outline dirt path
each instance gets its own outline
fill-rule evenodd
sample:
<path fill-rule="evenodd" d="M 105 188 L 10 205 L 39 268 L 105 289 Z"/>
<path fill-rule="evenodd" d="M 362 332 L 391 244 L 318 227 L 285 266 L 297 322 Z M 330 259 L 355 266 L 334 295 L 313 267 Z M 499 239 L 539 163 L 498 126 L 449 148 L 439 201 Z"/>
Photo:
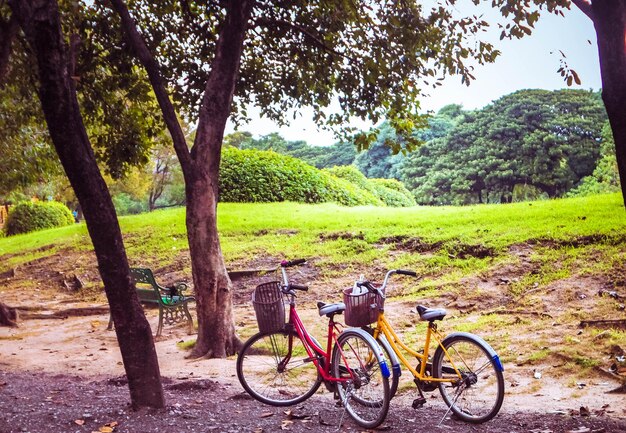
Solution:
<path fill-rule="evenodd" d="M 188 360 L 176 343 L 192 339 L 182 328 L 166 328 L 163 336 L 156 341 L 162 375 L 166 380 L 168 399 L 168 414 L 131 413 L 128 409 L 128 394 L 126 386 L 113 386 L 110 379 L 123 377 L 124 373 L 114 331 L 106 331 L 108 314 L 64 319 L 23 320 L 18 328 L 0 328 L 0 404 L 6 409 L 0 416 L 0 432 L 97 431 L 96 424 L 114 421 L 121 423 L 115 431 L 276 431 L 287 421 L 285 425 L 291 431 L 333 431 L 339 423 L 340 413 L 329 395 L 321 391 L 306 405 L 299 409 L 308 419 L 289 419 L 282 410 L 271 408 L 250 400 L 244 395 L 235 375 L 234 358 L 222 360 Z M 505 364 L 506 396 L 501 415 L 485 426 L 474 427 L 452 420 L 444 421 L 442 431 L 500 431 L 506 425 L 506 431 L 563 432 L 570 431 L 626 431 L 626 402 L 623 395 L 606 393 L 617 386 L 615 382 L 597 377 L 591 377 L 580 381 L 581 385 L 573 388 L 565 384 L 551 365 L 541 366 L 542 378 L 536 379 L 533 371 L 539 367 L 521 367 Z M 394 400 L 386 426 L 396 431 L 411 431 L 426 412 L 430 428 L 434 428 L 443 415 L 444 407 L 437 393 L 433 393 L 427 407 L 418 412 L 410 409 L 415 393 L 405 374 L 403 378 L 407 391 Z M 236 312 L 237 321 L 242 324 L 252 320 L 249 306 L 237 306 Z M 37 418 L 47 420 L 59 428 L 41 429 L 35 424 L 29 425 Z M 350 422 L 346 422 L 343 431 L 360 431 Z M 148 318 L 156 329 L 155 311 L 151 311 Z M 89 419 L 83 426 L 73 423 L 75 419 Z M 581 407 L 588 409 L 590 417 L 581 417 Z M 86 401 L 81 398 L 81 393 L 94 394 Z M 144 429 L 148 417 L 154 430 Z M 64 303 L 63 308 L 82 306 Z M 76 407 L 73 398 L 82 403 Z M 176 428 L 181 422 L 185 429 Z"/>
<path fill-rule="evenodd" d="M 234 358 L 219 360 L 188 360 L 177 343 L 195 338 L 186 334 L 182 328 L 165 327 L 163 336 L 155 341 L 167 399 L 168 410 L 156 413 L 149 411 L 131 412 L 128 407 L 129 398 L 115 332 L 107 331 L 108 313 L 55 319 L 20 320 L 20 328 L 0 328 L 0 433 L 39 432 L 93 432 L 115 421 L 115 432 L 218 432 L 337 431 L 343 413 L 335 405 L 331 395 L 321 391 L 303 405 L 288 410 L 269 407 L 248 398 L 237 381 Z M 563 374 L 564 362 L 551 360 L 532 364 L 505 362 L 506 395 L 501 413 L 486 425 L 472 426 L 447 418 L 438 426 L 446 410 L 437 393 L 430 394 L 427 407 L 417 411 L 410 408 L 416 390 L 405 373 L 401 385 L 402 393 L 392 401 L 391 410 L 383 429 L 395 431 L 508 432 L 554 433 L 559 432 L 626 432 L 626 400 L 623 394 L 607 393 L 619 385 L 615 380 L 591 373 L 586 376 Z M 467 299 L 441 292 L 437 299 L 425 300 L 433 305 L 443 304 L 457 311 L 466 310 L 463 321 L 478 320 L 481 315 L 472 313 L 471 306 L 477 303 L 488 309 L 503 304 L 502 275 L 494 274 L 493 278 L 470 282 L 480 289 Z M 589 308 L 590 303 L 604 301 L 596 293 L 603 283 L 578 281 L 559 282 L 563 287 L 542 297 L 541 304 L 551 312 L 561 313 L 565 305 L 575 309 Z M 27 302 L 42 309 L 38 314 L 78 308 L 107 306 L 72 302 L 72 295 L 36 288 Z M 328 287 L 320 294 L 308 293 L 299 297 L 300 312 L 306 324 L 319 323 L 312 330 L 314 335 L 321 336 L 323 325 L 312 308 L 316 299 L 332 299 L 349 281 L 336 281 L 334 287 Z M 248 281 L 245 289 L 241 286 L 235 293 L 235 323 L 244 339 L 254 332 L 254 316 L 248 301 L 254 282 Z M 396 301 L 386 303 L 386 313 L 393 322 L 410 329 L 414 324 L 408 312 L 414 305 Z M 563 323 L 557 327 L 549 325 L 543 338 L 549 342 L 558 334 L 578 336 L 576 325 Z M 19 290 L 0 290 L 3 300 L 14 307 L 20 305 Z M 345 421 L 339 431 L 362 431 L 350 421 Z M 510 340 L 534 339 L 533 330 L 523 335 L 513 335 Z M 147 316 L 156 330 L 156 310 L 150 310 Z M 315 275 L 303 273 L 298 281 L 315 281 Z M 560 294 L 573 292 L 573 299 L 562 299 Z M 42 287 L 47 277 L 43 274 L 36 286 Z M 510 278 L 511 270 L 504 269 L 500 272 Z M 17 278 L 6 283 L 19 284 L 21 280 Z M 49 264 L 38 264 L 43 269 L 50 269 Z M 35 272 L 21 272 L 25 275 L 39 275 Z M 308 268 L 303 268 L 301 272 L 314 272 Z"/>

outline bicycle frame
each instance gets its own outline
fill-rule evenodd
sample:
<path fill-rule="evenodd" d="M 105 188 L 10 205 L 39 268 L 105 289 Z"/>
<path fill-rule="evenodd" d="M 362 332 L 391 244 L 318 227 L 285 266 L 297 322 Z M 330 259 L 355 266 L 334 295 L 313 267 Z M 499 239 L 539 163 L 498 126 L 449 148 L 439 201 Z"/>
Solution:
<path fill-rule="evenodd" d="M 324 351 L 313 338 L 309 334 L 303 324 L 296 310 L 295 305 L 290 303 L 289 321 L 287 327 L 292 326 L 302 341 L 305 342 L 304 347 L 311 361 L 317 368 L 324 381 L 333 383 L 338 382 L 344 382 L 354 379 L 352 372 L 349 370 L 351 378 L 336 378 L 332 376 L 330 370 L 331 352 L 333 345 L 337 340 L 338 325 L 331 319 L 329 320 L 327 338 L 327 347 Z M 282 362 L 286 364 L 290 360 L 287 358 Z M 320 363 L 320 359 L 324 360 L 323 367 Z M 342 359 L 346 359 L 342 352 Z M 291 353 L 291 340 L 289 350 Z"/>
<path fill-rule="evenodd" d="M 300 338 L 305 344 L 303 345 L 311 362 L 317 367 L 318 371 L 322 377 L 323 381 L 330 383 L 346 382 L 354 379 L 354 375 L 350 368 L 347 369 L 350 375 L 350 378 L 336 378 L 331 375 L 331 356 L 333 344 L 337 342 L 337 333 L 340 332 L 337 324 L 332 318 L 328 319 L 327 344 L 326 350 L 323 350 L 319 343 L 312 338 L 306 329 L 297 312 L 295 304 L 295 293 L 288 293 L 289 299 L 289 320 L 286 326 L 294 329 Z M 285 365 L 289 362 L 292 349 L 292 341 L 290 338 L 289 345 L 289 355 L 280 363 Z M 284 286 L 288 288 L 288 277 L 284 268 L 281 268 Z M 341 349 L 338 344 L 337 346 L 341 354 L 342 360 L 346 363 L 345 357 Z M 323 367 L 320 363 L 320 359 L 324 360 Z M 364 368 L 364 365 L 359 366 Z"/>
<path fill-rule="evenodd" d="M 422 354 L 408 347 L 400 338 L 385 317 L 384 312 L 380 311 L 374 331 L 374 338 L 377 339 L 382 331 L 389 344 L 402 364 L 409 370 L 416 379 L 426 382 L 445 382 L 452 383 L 462 379 L 462 375 L 454 364 L 445 347 L 441 344 L 443 337 L 439 332 L 435 324 L 431 322 L 428 326 Z M 457 377 L 447 378 L 436 378 L 426 375 L 426 371 L 428 360 L 431 339 L 434 339 L 444 352 L 451 364 Z M 420 370 L 418 371 L 412 366 L 404 355 L 403 351 L 419 360 Z"/>

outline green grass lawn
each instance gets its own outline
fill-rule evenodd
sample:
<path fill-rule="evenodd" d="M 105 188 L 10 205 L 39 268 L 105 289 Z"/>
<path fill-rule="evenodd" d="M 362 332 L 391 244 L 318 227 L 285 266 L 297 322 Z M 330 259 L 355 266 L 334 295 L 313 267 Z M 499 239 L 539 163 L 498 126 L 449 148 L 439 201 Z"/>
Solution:
<path fill-rule="evenodd" d="M 408 264 L 412 261 L 402 254 L 387 255 L 389 238 L 417 239 L 424 244 L 438 245 L 439 254 L 424 266 L 448 265 L 461 246 L 484 246 L 496 255 L 514 244 L 539 240 L 565 243 L 583 237 L 606 238 L 593 242 L 608 245 L 623 242 L 626 235 L 626 213 L 619 193 L 582 198 L 519 203 L 504 205 L 487 205 L 456 207 L 423 207 L 401 208 L 361 207 L 348 208 L 330 204 L 312 205 L 294 203 L 248 204 L 222 203 L 219 208 L 219 226 L 224 254 L 228 263 L 241 263 L 253 260 L 260 255 L 278 257 L 318 257 L 324 262 L 339 264 L 366 263 L 376 260 L 387 266 Z M 187 249 L 184 208 L 178 208 L 120 218 L 129 257 L 150 257 L 151 261 L 170 260 Z M 90 249 L 91 245 L 84 223 L 73 226 L 4 238 L 0 238 L 0 256 L 4 256 L 2 269 L 63 249 Z M 48 246 L 55 246 L 50 250 L 44 250 Z M 481 265 L 473 262 L 470 267 Z"/>
<path fill-rule="evenodd" d="M 486 205 L 455 207 L 415 207 L 411 208 L 343 207 L 331 204 L 312 205 L 295 203 L 220 204 L 218 213 L 222 247 L 229 268 L 240 268 L 262 264 L 271 265 L 282 259 L 302 257 L 314 259 L 321 282 L 366 271 L 371 278 L 378 278 L 388 268 L 410 268 L 425 276 L 419 284 L 403 294 L 410 296 L 446 287 L 454 291 L 462 278 L 474 276 L 516 260 L 508 251 L 513 245 L 533 244 L 531 260 L 534 271 L 522 276 L 510 288 L 515 296 L 533 287 L 568 277 L 573 272 L 583 269 L 589 273 L 609 272 L 624 261 L 626 234 L 626 213 L 619 193 L 581 198 L 516 203 L 504 205 Z M 188 255 L 184 207 L 119 218 L 130 262 L 158 268 Z M 92 248 L 84 223 L 71 226 L 0 239 L 0 273 L 26 262 L 63 251 L 86 251 Z M 190 269 L 182 269 L 187 275 Z"/>

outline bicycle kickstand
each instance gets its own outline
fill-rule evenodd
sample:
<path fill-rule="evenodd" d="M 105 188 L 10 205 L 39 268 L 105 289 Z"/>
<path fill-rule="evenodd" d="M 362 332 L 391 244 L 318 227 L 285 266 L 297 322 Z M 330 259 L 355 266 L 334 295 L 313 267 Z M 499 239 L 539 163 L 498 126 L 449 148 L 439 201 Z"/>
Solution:
<path fill-rule="evenodd" d="M 347 389 L 345 393 L 345 397 L 344 397 L 342 402 L 341 403 L 343 407 L 343 408 L 337 429 L 336 431 L 339 432 L 341 429 L 346 412 L 346 408 L 348 399 L 352 390 L 352 385 L 348 385 Z"/>
<path fill-rule="evenodd" d="M 423 393 L 420 385 L 420 381 L 416 378 L 415 377 L 414 381 L 419 394 L 419 397 L 413 400 L 412 407 L 414 409 L 418 409 L 422 407 L 426 402 L 426 399 Z"/>

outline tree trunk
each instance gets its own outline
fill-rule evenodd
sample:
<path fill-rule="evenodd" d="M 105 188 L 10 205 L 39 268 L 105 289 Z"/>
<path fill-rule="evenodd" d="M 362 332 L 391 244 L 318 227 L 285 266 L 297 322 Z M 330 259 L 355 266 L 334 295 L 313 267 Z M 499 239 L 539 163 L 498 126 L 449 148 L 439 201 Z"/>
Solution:
<path fill-rule="evenodd" d="M 120 17 L 126 37 L 137 57 L 145 67 L 162 112 L 184 175 L 187 201 L 187 232 L 192 264 L 192 272 L 197 303 L 198 325 L 198 337 L 192 356 L 223 357 L 233 354 L 239 347 L 240 342 L 235 333 L 232 311 L 232 285 L 228 276 L 221 250 L 217 228 L 218 183 L 221 149 L 225 126 L 229 116 L 245 38 L 254 1 L 238 0 L 225 1 L 226 15 L 219 36 L 214 57 L 202 100 L 194 144 L 190 152 L 173 105 L 170 100 L 159 66 L 146 44 L 129 12 L 123 0 L 111 0 L 111 5 Z"/>
<path fill-rule="evenodd" d="M 191 356 L 196 357 L 202 356 L 220 358 L 232 355 L 240 348 L 241 343 L 236 335 L 232 310 L 232 284 L 226 270 L 220 245 L 217 227 L 217 197 L 214 193 L 210 178 L 198 179 L 187 188 L 187 207 L 186 220 L 193 276 L 197 305 L 198 333 L 197 341 Z"/>
<path fill-rule="evenodd" d="M 37 59 L 39 80 L 39 96 L 51 137 L 58 155 L 82 208 L 96 255 L 99 269 L 111 309 L 124 365 L 129 383 L 131 402 L 134 408 L 145 406 L 164 408 L 164 400 L 158 363 L 150 326 L 145 317 L 133 286 L 120 230 L 112 201 L 105 183 L 101 175 L 82 120 L 69 67 L 68 52 L 62 32 L 58 7 L 54 0 L 38 0 L 22 1 L 12 0 L 10 5 Z"/>
<path fill-rule="evenodd" d="M 624 204 L 626 207 L 626 39 L 626 0 L 594 0 L 592 4 L 592 16 L 597 36 L 602 83 L 602 97 L 604 102 L 614 138 L 617 161 Z"/>
<path fill-rule="evenodd" d="M 17 327 L 17 312 L 15 308 L 8 307 L 5 303 L 0 302 L 0 326 Z"/>

